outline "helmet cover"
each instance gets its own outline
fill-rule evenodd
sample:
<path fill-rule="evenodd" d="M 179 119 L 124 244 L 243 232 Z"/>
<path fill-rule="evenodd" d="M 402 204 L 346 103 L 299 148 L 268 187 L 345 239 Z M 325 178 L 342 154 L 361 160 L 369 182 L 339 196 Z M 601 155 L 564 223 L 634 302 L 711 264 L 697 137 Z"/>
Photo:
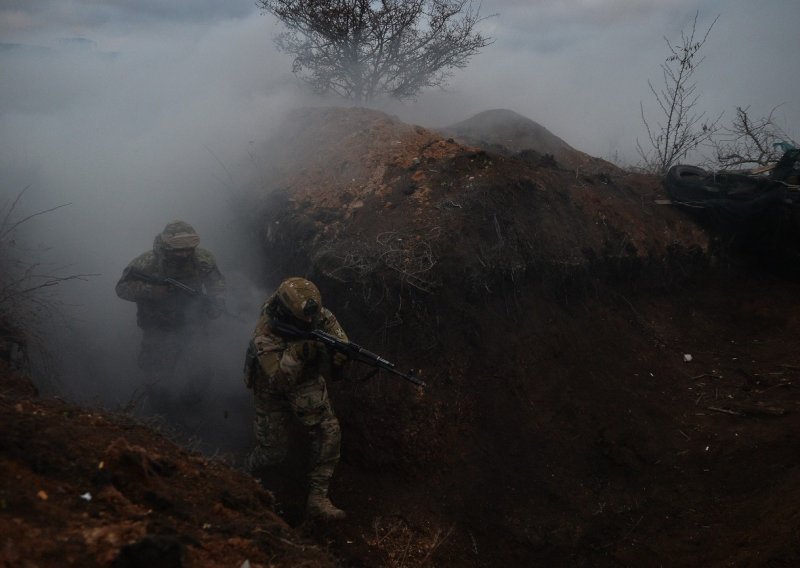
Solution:
<path fill-rule="evenodd" d="M 321 300 L 321 295 L 317 287 L 311 282 L 303 278 L 297 277 L 292 277 L 283 281 L 278 288 L 276 292 L 277 299 L 291 314 L 295 318 L 301 321 L 310 322 L 318 315 L 322 307 Z"/>
<path fill-rule="evenodd" d="M 196 248 L 200 242 L 200 238 L 192 226 L 184 221 L 174 220 L 167 224 L 163 231 L 159 235 L 162 246 L 166 251 L 175 250 L 184 250 Z"/>

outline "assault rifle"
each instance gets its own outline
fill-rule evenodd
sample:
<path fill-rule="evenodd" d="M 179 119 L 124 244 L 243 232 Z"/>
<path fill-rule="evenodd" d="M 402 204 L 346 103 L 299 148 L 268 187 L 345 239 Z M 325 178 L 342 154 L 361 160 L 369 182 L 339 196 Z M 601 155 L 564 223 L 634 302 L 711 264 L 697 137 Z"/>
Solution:
<path fill-rule="evenodd" d="M 398 370 L 394 364 L 378 355 L 367 350 L 355 343 L 343 340 L 320 330 L 305 331 L 283 322 L 273 319 L 269 324 L 270 328 L 282 336 L 291 339 L 302 339 L 318 341 L 335 350 L 345 355 L 350 359 L 374 367 L 374 374 L 379 370 L 385 370 L 398 376 L 418 386 L 426 386 L 426 383 L 413 375 L 413 371 L 407 374 Z"/>
<path fill-rule="evenodd" d="M 196 289 L 173 278 L 162 278 L 144 272 L 133 267 L 127 267 L 123 276 L 125 277 L 129 276 L 146 282 L 158 284 L 167 284 L 191 296 L 206 296 L 203 291 Z"/>

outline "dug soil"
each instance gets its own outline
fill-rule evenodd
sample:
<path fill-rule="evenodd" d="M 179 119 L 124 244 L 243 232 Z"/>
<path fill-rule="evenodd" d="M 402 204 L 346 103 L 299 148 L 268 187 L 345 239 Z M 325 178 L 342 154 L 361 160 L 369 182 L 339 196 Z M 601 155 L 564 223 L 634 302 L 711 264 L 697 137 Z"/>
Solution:
<path fill-rule="evenodd" d="M 342 460 L 332 482 L 331 497 L 349 516 L 336 524 L 303 519 L 302 459 L 291 459 L 292 482 L 274 496 L 239 469 L 182 449 L 131 418 L 77 408 L 58 400 L 40 399 L 23 377 L 3 367 L 0 394 L 0 557 L 10 566 L 91 565 L 250 566 L 796 566 L 800 560 L 800 378 L 798 284 L 784 263 L 793 256 L 770 240 L 755 258 L 729 248 L 729 236 L 710 232 L 696 215 L 665 204 L 660 179 L 623 172 L 596 159 L 585 172 L 534 152 L 492 152 L 364 109 L 315 109 L 293 118 L 281 145 L 265 146 L 263 171 L 247 205 L 263 246 L 263 277 L 302 275 L 315 281 L 352 340 L 417 373 L 428 385 L 422 389 L 387 372 L 363 381 L 368 369 L 353 367 L 348 379 L 328 385 L 343 432 Z"/>

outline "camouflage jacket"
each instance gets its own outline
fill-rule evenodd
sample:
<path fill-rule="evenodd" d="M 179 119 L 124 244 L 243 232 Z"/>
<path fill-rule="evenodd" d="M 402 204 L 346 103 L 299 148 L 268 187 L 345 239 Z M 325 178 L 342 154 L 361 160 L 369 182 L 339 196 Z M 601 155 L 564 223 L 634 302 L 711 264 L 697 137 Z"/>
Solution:
<path fill-rule="evenodd" d="M 259 320 L 250 343 L 244 371 L 245 383 L 248 388 L 262 388 L 274 392 L 284 392 L 294 386 L 316 380 L 318 376 L 330 377 L 333 354 L 323 344 L 309 340 L 289 340 L 275 333 L 270 326 L 271 315 L 269 308 L 274 299 L 274 295 L 263 306 Z M 331 311 L 323 307 L 313 324 L 313 329 L 318 329 L 345 341 L 348 337 Z"/>
<path fill-rule="evenodd" d="M 209 318 L 216 318 L 224 311 L 225 297 L 225 280 L 219 269 L 211 252 L 198 247 L 189 261 L 179 267 L 166 263 L 156 243 L 153 249 L 138 256 L 126 268 L 115 289 L 119 298 L 137 303 L 137 324 L 144 329 L 176 330 L 188 325 L 197 325 Z M 171 286 L 152 282 L 135 275 L 135 271 L 158 279 L 163 278 L 172 278 L 203 293 L 199 296 L 193 296 Z"/>

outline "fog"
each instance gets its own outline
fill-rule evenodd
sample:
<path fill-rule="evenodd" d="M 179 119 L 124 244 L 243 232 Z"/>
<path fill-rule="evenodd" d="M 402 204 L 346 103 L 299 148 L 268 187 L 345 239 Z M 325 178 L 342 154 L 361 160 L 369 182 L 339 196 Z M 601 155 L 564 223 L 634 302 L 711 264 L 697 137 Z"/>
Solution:
<path fill-rule="evenodd" d="M 696 110 L 712 118 L 724 112 L 723 123 L 731 121 L 737 106 L 750 107 L 751 117 L 763 117 L 778 105 L 774 119 L 796 142 L 800 136 L 800 80 L 789 59 L 800 47 L 795 25 L 800 15 L 800 3 L 793 0 L 771 0 L 756 3 L 745 0 L 534 0 L 483 1 L 483 14 L 498 14 L 484 23 L 484 29 L 497 40 L 454 77 L 446 92 L 430 92 L 413 105 L 396 105 L 396 112 L 403 118 L 431 126 L 448 125 L 490 108 L 509 108 L 537 122 L 579 150 L 626 165 L 635 165 L 639 160 L 635 141 L 647 142 L 640 114 L 640 102 L 653 126 L 661 117 L 647 83 L 649 79 L 658 90 L 663 84 L 660 66 L 668 54 L 664 38 L 679 43 L 681 30 L 688 30 L 698 10 L 698 36 L 719 16 L 702 51 L 704 58 L 694 76 L 700 98 Z"/>
<path fill-rule="evenodd" d="M 13 46 L 0 52 L 3 77 L 16 77 L 0 90 L 0 183 L 5 203 L 27 187 L 15 210 L 16 220 L 65 203 L 70 205 L 25 221 L 18 232 L 31 263 L 42 263 L 39 272 L 60 276 L 90 274 L 84 281 L 63 282 L 52 300 L 56 312 L 40 325 L 45 344 L 41 349 L 49 364 L 36 368 L 39 385 L 85 404 L 151 409 L 141 397 L 146 379 L 135 366 L 141 334 L 135 323 L 136 304 L 118 299 L 113 289 L 127 263 L 149 248 L 166 223 L 177 218 L 191 223 L 201 236 L 201 246 L 213 252 L 228 284 L 228 315 L 210 324 L 207 338 L 181 367 L 174 383 L 159 394 L 186 403 L 172 415 L 181 417 L 179 425 L 206 438 L 219 432 L 219 443 L 228 446 L 220 427 L 242 431 L 241 414 L 251 419 L 241 373 L 244 353 L 262 302 L 281 275 L 271 281 L 250 226 L 245 225 L 246 198 L 258 180 L 260 157 L 254 154 L 289 107 L 301 100 L 284 58 L 273 53 L 263 18 L 220 22 L 205 29 L 192 25 L 161 27 L 160 32 L 110 53 L 99 42 L 61 41 L 50 47 Z M 207 385 L 196 380 L 196 367 L 206 368 Z"/>
<path fill-rule="evenodd" d="M 229 431 L 241 435 L 250 416 L 241 375 L 242 358 L 261 302 L 283 276 L 271 272 L 243 215 L 256 186 L 266 186 L 264 142 L 289 109 L 303 105 L 346 104 L 310 96 L 291 74 L 291 58 L 276 52 L 271 39 L 280 28 L 270 17 L 258 13 L 250 0 L 183 2 L 72 0 L 6 0 L 0 3 L 0 185 L 4 204 L 28 187 L 15 212 L 17 219 L 64 203 L 70 205 L 27 221 L 19 230 L 28 258 L 53 275 L 94 274 L 83 281 L 64 282 L 58 289 L 59 316 L 44 322 L 45 349 L 56 361 L 38 377 L 74 400 L 118 408 L 137 401 L 144 381 L 134 363 L 141 335 L 135 323 L 135 305 L 115 297 L 114 286 L 127 262 L 151 247 L 154 236 L 172 219 L 184 219 L 201 234 L 201 246 L 213 252 L 229 284 L 229 315 L 209 327 L 208 348 L 200 350 L 212 377 L 202 393 L 212 406 L 187 408 L 187 413 L 204 416 L 210 445 L 232 446 L 222 440 Z M 778 104 L 777 122 L 797 138 L 799 79 L 792 63 L 799 44 L 796 28 L 800 6 L 795 0 L 709 2 L 624 0 L 536 1 L 483 1 L 483 14 L 499 14 L 483 22 L 484 30 L 497 40 L 454 76 L 448 90 L 423 93 L 417 101 L 385 103 L 382 108 L 404 120 L 432 127 L 446 126 L 489 108 L 509 108 L 538 122 L 575 147 L 596 156 L 634 163 L 636 139 L 643 136 L 639 104 L 654 105 L 646 81 L 658 82 L 666 51 L 662 36 L 678 37 L 700 8 L 699 28 L 705 29 L 719 13 L 698 78 L 704 109 L 714 115 L 750 105 L 754 116 L 765 115 Z M 192 394 L 192 385 L 175 382 L 173 395 Z M 200 427 L 187 417 L 189 431 Z"/>

